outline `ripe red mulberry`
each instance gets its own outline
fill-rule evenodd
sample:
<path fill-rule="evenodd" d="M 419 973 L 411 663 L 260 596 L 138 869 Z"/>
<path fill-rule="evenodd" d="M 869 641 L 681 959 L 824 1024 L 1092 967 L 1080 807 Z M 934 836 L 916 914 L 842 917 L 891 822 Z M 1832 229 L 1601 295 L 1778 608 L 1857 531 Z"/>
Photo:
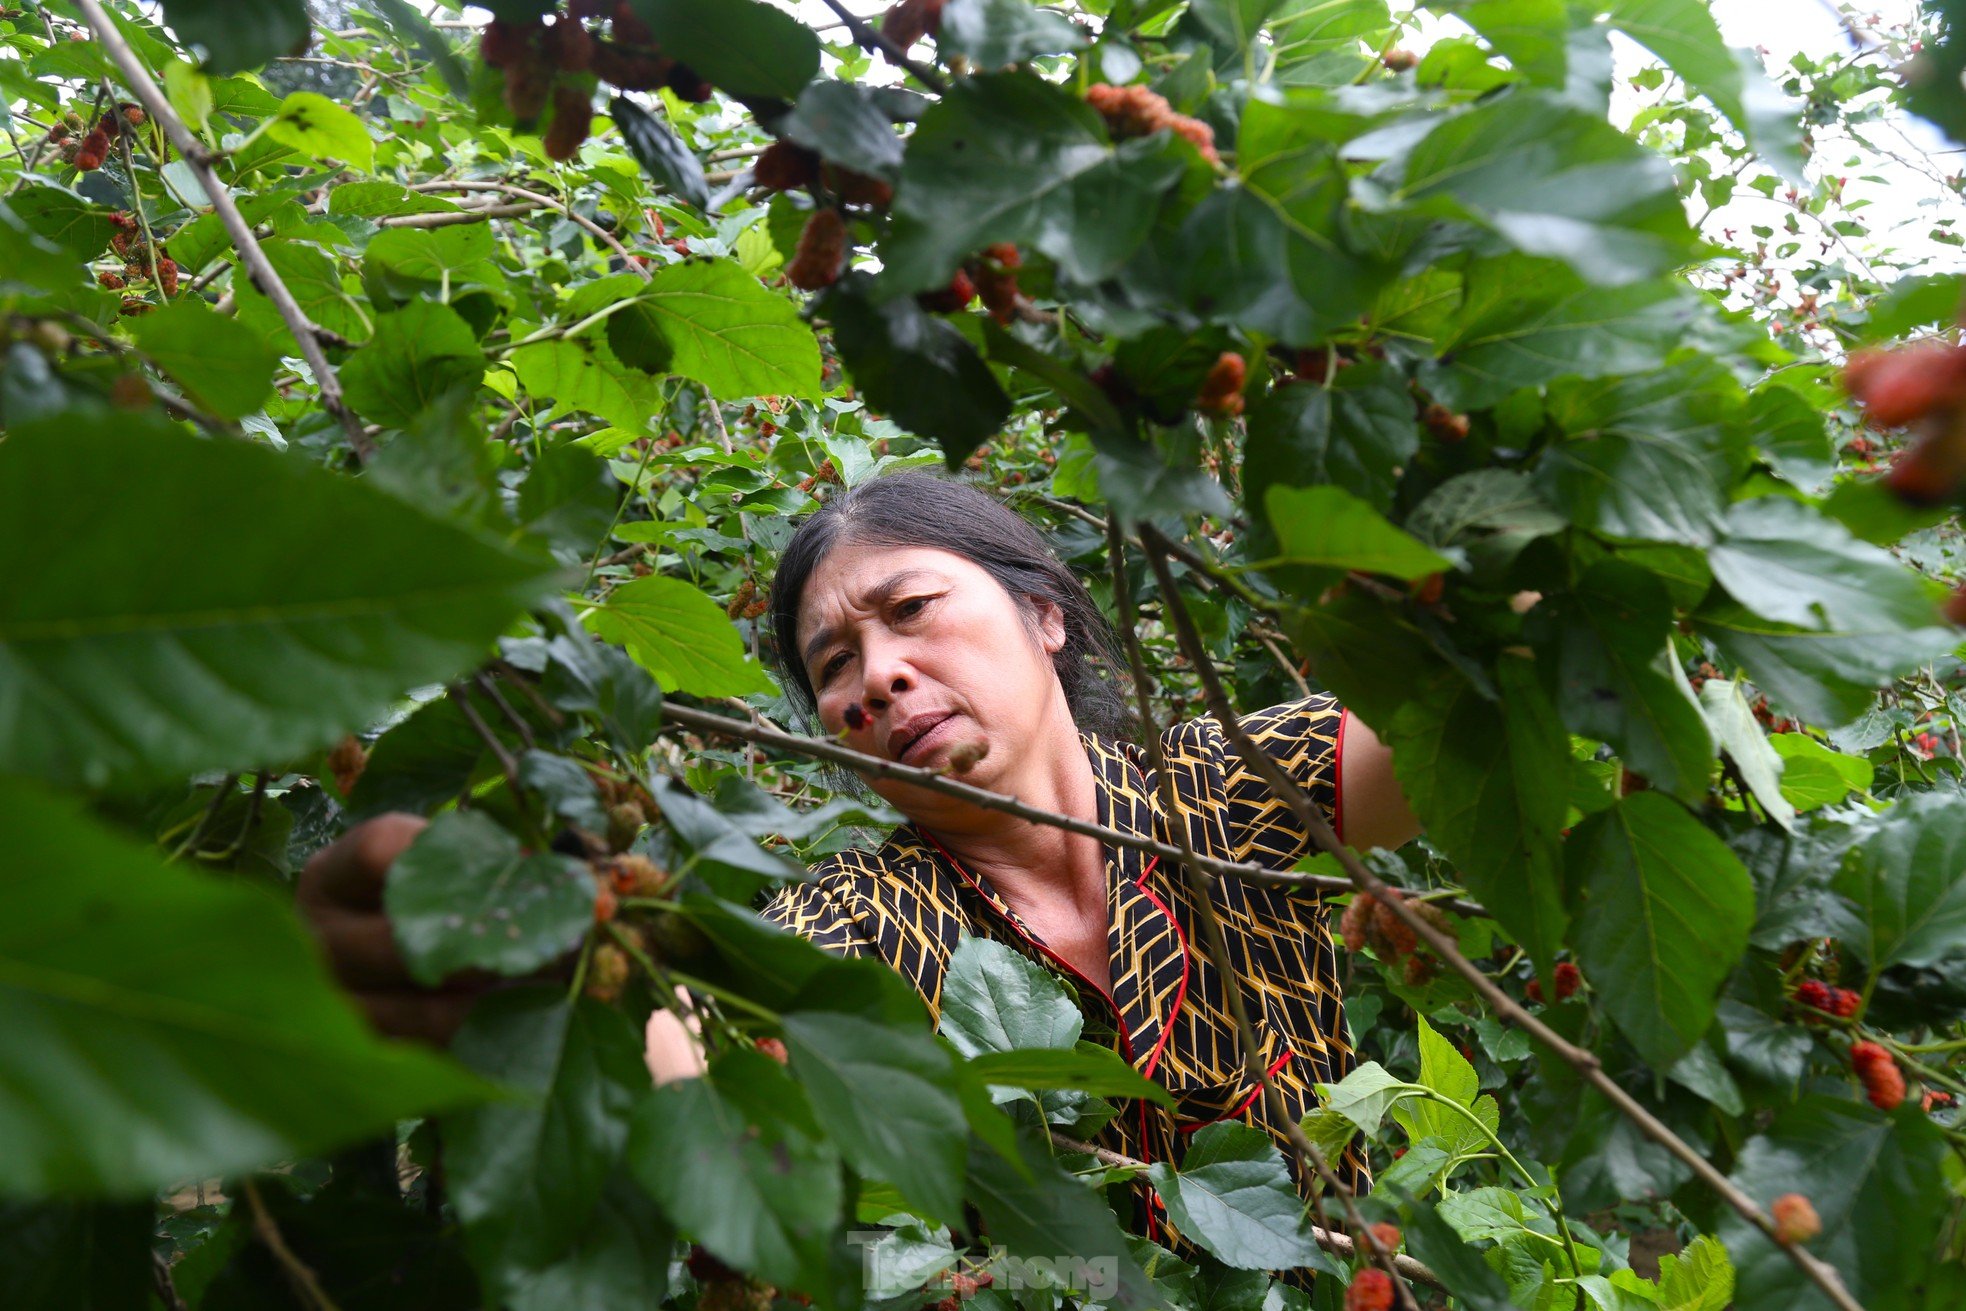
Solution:
<path fill-rule="evenodd" d="M 1346 1311 L 1389 1311 L 1394 1301 L 1394 1290 L 1389 1276 L 1381 1269 L 1372 1268 L 1359 1271 L 1346 1291 L 1345 1304 Z"/>
<path fill-rule="evenodd" d="M 587 91 L 575 85 L 563 83 L 556 86 L 553 95 L 553 117 L 543 142 L 543 149 L 549 158 L 563 162 L 573 159 L 590 134 L 593 114 L 591 97 Z"/>
<path fill-rule="evenodd" d="M 793 259 L 786 267 L 786 276 L 793 286 L 806 290 L 816 290 L 830 285 L 838 279 L 847 253 L 848 238 L 847 225 L 842 215 L 836 209 L 824 208 L 815 211 L 807 221 L 801 233 Z"/>
<path fill-rule="evenodd" d="M 1860 1041 L 1852 1045 L 1850 1056 L 1853 1067 L 1865 1086 L 1868 1099 L 1881 1110 L 1894 1110 L 1903 1100 L 1906 1092 L 1905 1080 L 1894 1059 L 1886 1049 L 1874 1042 Z"/>
<path fill-rule="evenodd" d="M 899 0 L 885 12 L 880 25 L 881 34 L 901 50 L 906 51 L 924 38 L 938 33 L 945 0 Z"/>
<path fill-rule="evenodd" d="M 1246 381 L 1246 363 L 1240 354 L 1233 352 L 1223 352 L 1207 374 L 1195 402 L 1196 408 L 1223 416 L 1239 415 L 1245 406 L 1242 391 Z"/>
<path fill-rule="evenodd" d="M 768 147 L 758 156 L 753 166 L 754 184 L 776 191 L 796 190 L 811 185 L 818 177 L 820 158 L 815 152 L 787 140 L 778 140 Z"/>
<path fill-rule="evenodd" d="M 1581 975 L 1576 965 L 1566 960 L 1555 965 L 1553 977 L 1556 998 L 1560 1001 L 1567 999 L 1578 991 L 1582 983 Z"/>
<path fill-rule="evenodd" d="M 1796 986 L 1793 997 L 1797 1004 L 1819 1011 L 1830 1011 L 1832 1002 L 1832 991 L 1828 985 L 1816 979 L 1805 979 Z"/>

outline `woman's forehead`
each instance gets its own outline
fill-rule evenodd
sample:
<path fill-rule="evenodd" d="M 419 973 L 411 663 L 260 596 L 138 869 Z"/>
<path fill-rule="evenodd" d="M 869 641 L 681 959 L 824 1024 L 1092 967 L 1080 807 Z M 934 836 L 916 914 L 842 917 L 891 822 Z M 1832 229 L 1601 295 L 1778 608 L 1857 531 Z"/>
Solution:
<path fill-rule="evenodd" d="M 967 558 L 942 548 L 869 543 L 846 539 L 833 546 L 814 568 L 800 599 L 799 628 L 803 636 L 813 623 L 846 607 L 861 607 L 876 604 L 899 585 L 989 580 L 988 574 Z"/>

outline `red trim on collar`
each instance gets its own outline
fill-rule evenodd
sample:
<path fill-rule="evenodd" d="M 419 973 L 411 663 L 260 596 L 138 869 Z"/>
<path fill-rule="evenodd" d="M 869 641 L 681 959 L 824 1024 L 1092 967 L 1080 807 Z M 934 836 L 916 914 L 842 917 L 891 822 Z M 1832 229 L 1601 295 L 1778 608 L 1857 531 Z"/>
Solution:
<path fill-rule="evenodd" d="M 1344 813 L 1342 783 L 1345 731 L 1351 716 L 1349 710 L 1341 710 L 1334 748 L 1333 769 L 1333 832 L 1343 842 L 1343 819 Z"/>
<path fill-rule="evenodd" d="M 1203 1127 L 1241 1116 L 1245 1113 L 1260 1095 L 1264 1086 L 1295 1054 L 1293 1050 L 1288 1049 L 1269 1067 L 1264 1076 L 1264 1082 L 1251 1090 L 1235 1107 L 1214 1119 L 1177 1127 L 1177 1132 L 1184 1135 L 1190 1134 Z"/>

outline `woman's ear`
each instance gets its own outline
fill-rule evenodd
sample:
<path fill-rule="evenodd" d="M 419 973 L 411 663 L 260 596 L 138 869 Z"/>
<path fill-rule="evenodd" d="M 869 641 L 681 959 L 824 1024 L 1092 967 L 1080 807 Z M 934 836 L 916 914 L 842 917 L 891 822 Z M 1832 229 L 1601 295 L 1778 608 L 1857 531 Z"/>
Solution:
<path fill-rule="evenodd" d="M 1041 646 L 1049 656 L 1057 654 L 1066 643 L 1066 628 L 1062 610 L 1055 602 L 1043 597 L 1033 596 L 1031 600 L 1033 604 L 1037 621 L 1037 632 Z"/>

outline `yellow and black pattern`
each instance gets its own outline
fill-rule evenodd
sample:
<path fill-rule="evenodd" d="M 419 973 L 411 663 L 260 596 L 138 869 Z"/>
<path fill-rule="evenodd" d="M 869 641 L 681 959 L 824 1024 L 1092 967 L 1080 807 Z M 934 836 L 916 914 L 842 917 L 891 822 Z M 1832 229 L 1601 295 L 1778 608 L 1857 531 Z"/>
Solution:
<path fill-rule="evenodd" d="M 1077 992 L 1092 1032 L 1111 1029 L 1121 1054 L 1174 1095 L 1175 1113 L 1141 1100 L 1131 1103 L 1099 1134 L 1098 1144 L 1145 1161 L 1182 1160 L 1188 1133 L 1230 1117 L 1266 1128 L 1292 1159 L 1282 1128 L 1267 1122 L 1245 1066 L 1221 977 L 1207 957 L 1187 880 L 1161 862 L 1132 850 L 1107 851 L 1112 984 L 1104 993 L 1050 951 L 983 878 L 967 871 L 928 834 L 905 825 L 877 852 L 847 851 L 816 864 L 810 881 L 781 888 L 763 910 L 765 917 L 831 951 L 885 960 L 911 980 L 937 1015 L 946 962 L 965 933 L 1004 942 L 1051 971 Z M 1276 1088 L 1293 1123 L 1316 1106 L 1315 1084 L 1340 1080 L 1351 1067 L 1327 915 L 1321 897 L 1210 877 L 1205 882 Z M 1212 719 L 1174 725 L 1161 736 L 1180 819 L 1196 852 L 1286 870 L 1311 849 L 1311 840 L 1282 801 L 1242 762 Z M 1243 725 L 1336 822 L 1342 709 L 1322 694 L 1252 714 Z M 1174 842 L 1157 786 L 1136 746 L 1088 735 L 1083 738 L 1099 784 L 1099 823 L 1122 831 Z M 1136 1196 L 1140 1220 L 1178 1252 L 1184 1248 L 1143 1181 Z M 1339 1167 L 1356 1185 L 1367 1179 L 1356 1144 Z M 1310 1271 L 1286 1276 L 1303 1287 Z"/>

